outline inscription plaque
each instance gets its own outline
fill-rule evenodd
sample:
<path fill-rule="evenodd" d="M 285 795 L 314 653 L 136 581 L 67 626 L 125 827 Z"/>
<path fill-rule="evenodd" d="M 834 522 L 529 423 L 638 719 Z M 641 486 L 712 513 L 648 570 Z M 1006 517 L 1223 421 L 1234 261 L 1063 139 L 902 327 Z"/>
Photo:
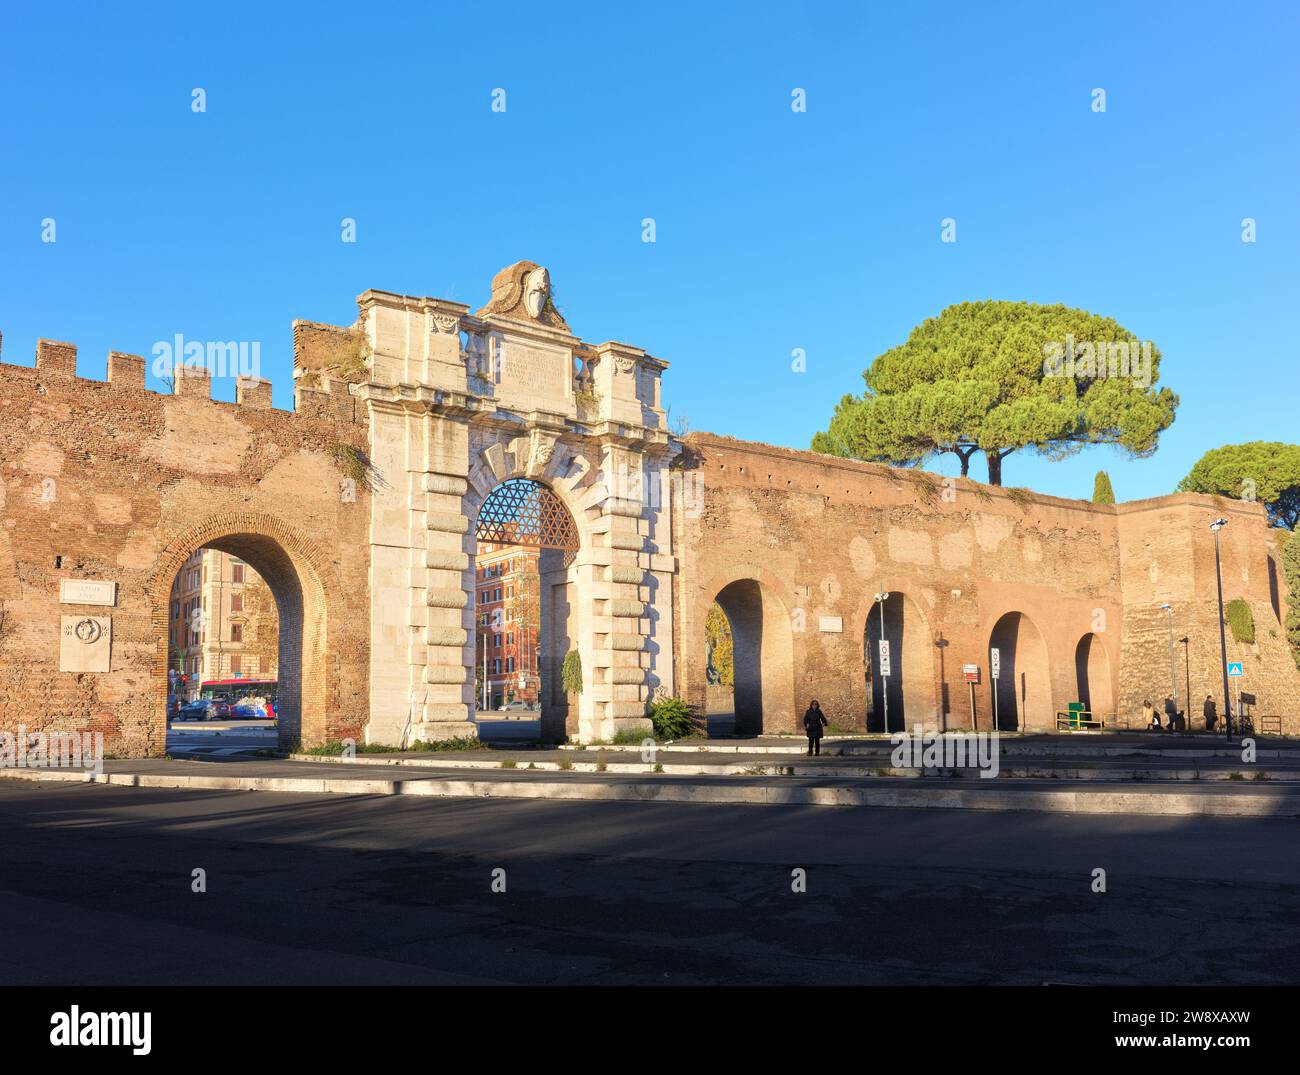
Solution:
<path fill-rule="evenodd" d="M 72 579 L 60 579 L 60 603 L 97 605 L 111 607 L 115 605 L 116 583 L 111 581 Z"/>

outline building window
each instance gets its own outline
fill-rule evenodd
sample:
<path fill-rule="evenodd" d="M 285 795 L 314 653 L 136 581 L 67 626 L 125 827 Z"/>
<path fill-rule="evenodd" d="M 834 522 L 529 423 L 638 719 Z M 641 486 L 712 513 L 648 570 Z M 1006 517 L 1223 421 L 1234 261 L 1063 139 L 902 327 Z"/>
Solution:
<path fill-rule="evenodd" d="M 514 657 L 507 657 L 507 673 L 514 673 Z"/>
<path fill-rule="evenodd" d="M 493 644 L 494 648 L 500 648 L 502 640 L 500 634 L 494 634 L 494 640 Z"/>
<path fill-rule="evenodd" d="M 240 656 L 232 655 L 230 658 L 230 670 L 232 677 L 237 677 L 241 675 L 242 664 Z"/>
<path fill-rule="evenodd" d="M 241 594 L 231 594 L 231 612 L 239 612 L 243 611 L 243 600 Z"/>
<path fill-rule="evenodd" d="M 501 672 L 501 659 L 496 657 L 493 661 L 493 673 L 499 675 Z"/>
<path fill-rule="evenodd" d="M 242 643 L 242 624 L 232 624 L 230 627 L 230 641 L 234 643 Z"/>
<path fill-rule="evenodd" d="M 242 583 L 245 581 L 243 564 L 232 564 L 232 583 Z"/>

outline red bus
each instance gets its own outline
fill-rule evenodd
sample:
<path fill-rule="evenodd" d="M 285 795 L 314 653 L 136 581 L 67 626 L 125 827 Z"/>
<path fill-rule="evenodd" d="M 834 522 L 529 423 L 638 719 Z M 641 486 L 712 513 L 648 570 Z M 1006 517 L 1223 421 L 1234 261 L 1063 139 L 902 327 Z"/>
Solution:
<path fill-rule="evenodd" d="M 226 702 L 232 707 L 246 699 L 262 699 L 270 708 L 269 716 L 274 717 L 277 685 L 277 681 L 273 679 L 232 678 L 201 681 L 198 698 Z"/>

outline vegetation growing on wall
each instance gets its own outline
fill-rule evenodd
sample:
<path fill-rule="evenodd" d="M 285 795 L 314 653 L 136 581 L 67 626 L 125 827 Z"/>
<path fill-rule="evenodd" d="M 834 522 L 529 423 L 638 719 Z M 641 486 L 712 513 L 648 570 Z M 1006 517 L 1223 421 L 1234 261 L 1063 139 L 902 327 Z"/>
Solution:
<path fill-rule="evenodd" d="M 565 655 L 561 669 L 561 681 L 564 691 L 568 694 L 581 694 L 583 689 L 583 676 L 581 659 L 579 651 L 571 650 Z"/>
<path fill-rule="evenodd" d="M 1284 623 L 1287 639 L 1291 646 L 1293 659 L 1300 669 L 1300 529 L 1296 529 L 1287 540 L 1282 553 L 1282 569 L 1289 593 L 1288 610 Z"/>
<path fill-rule="evenodd" d="M 729 623 L 721 607 L 715 601 L 710 607 L 706 616 L 705 628 L 709 659 L 709 668 L 717 677 L 716 682 L 725 686 L 734 686 L 734 669 L 733 640 Z"/>
<path fill-rule="evenodd" d="M 344 442 L 335 442 L 330 444 L 328 450 L 331 458 L 341 474 L 355 483 L 357 487 L 374 491 L 377 483 L 377 475 L 363 449 Z"/>
<path fill-rule="evenodd" d="M 1228 602 L 1225 609 L 1226 618 L 1233 637 L 1238 643 L 1253 644 L 1255 640 L 1255 627 L 1253 617 L 1249 604 L 1243 599 L 1237 598 Z"/>

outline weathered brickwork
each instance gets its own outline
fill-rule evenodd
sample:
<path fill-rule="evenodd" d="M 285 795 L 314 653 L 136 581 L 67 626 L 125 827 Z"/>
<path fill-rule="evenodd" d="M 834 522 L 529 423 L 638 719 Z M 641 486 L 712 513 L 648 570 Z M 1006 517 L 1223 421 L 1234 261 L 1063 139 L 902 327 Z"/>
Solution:
<path fill-rule="evenodd" d="M 1224 600 L 1245 597 L 1253 607 L 1258 639 L 1252 648 L 1229 643 L 1229 658 L 1247 660 L 1243 688 L 1258 696 L 1257 714 L 1281 714 L 1295 732 L 1300 680 L 1282 637 L 1277 609 L 1285 609 L 1275 547 L 1260 506 L 1188 494 L 1112 506 L 1055 498 L 701 434 L 688 436 L 688 471 L 702 478 L 702 508 L 678 497 L 673 518 L 680 564 L 675 602 L 678 690 L 695 704 L 706 705 L 704 614 L 720 593 L 737 639 L 737 710 L 744 709 L 739 669 L 746 646 L 760 649 L 763 728 L 791 732 L 812 697 L 834 722 L 861 728 L 869 705 L 863 647 L 868 615 L 880 615 L 873 595 L 888 592 L 887 609 L 902 609 L 903 635 L 888 628 L 910 725 L 970 727 L 971 711 L 962 665 L 979 664 L 982 678 L 975 692 L 977 724 L 992 727 L 989 646 L 1006 651 L 1017 648 L 1015 700 L 1027 729 L 1054 728 L 1056 712 L 1081 696 L 1081 677 L 1090 681 L 1091 708 L 1107 720 L 1136 721 L 1144 697 L 1159 702 L 1170 692 L 1169 628 L 1162 604 L 1172 605 L 1179 705 L 1186 706 L 1187 656 L 1195 717 L 1207 692 L 1222 702 L 1211 520 L 1228 517 L 1222 536 Z M 1014 704 L 999 695 L 1004 714 Z"/>
<path fill-rule="evenodd" d="M 145 391 L 143 357 L 111 354 L 107 383 L 78 378 L 73 345 L 41 341 L 34 368 L 0 364 L 0 604 L 5 612 L 0 642 L 0 725 L 8 729 L 105 731 L 107 749 L 124 755 L 163 752 L 168 597 L 178 567 L 198 546 L 211 546 L 238 555 L 258 571 L 271 587 L 281 614 L 282 736 L 310 743 L 362 732 L 367 719 L 367 494 L 363 486 L 353 503 L 341 497 L 335 445 L 366 446 L 365 424 L 344 419 L 329 392 L 299 390 L 297 414 L 270 409 L 268 383 L 244 379 L 235 404 L 212 401 L 203 371 L 179 370 L 174 396 Z M 60 618 L 68 614 L 108 615 L 112 622 L 111 669 L 106 673 L 60 672 Z M 115 580 L 116 604 L 109 608 L 60 603 L 60 581 Z"/>

